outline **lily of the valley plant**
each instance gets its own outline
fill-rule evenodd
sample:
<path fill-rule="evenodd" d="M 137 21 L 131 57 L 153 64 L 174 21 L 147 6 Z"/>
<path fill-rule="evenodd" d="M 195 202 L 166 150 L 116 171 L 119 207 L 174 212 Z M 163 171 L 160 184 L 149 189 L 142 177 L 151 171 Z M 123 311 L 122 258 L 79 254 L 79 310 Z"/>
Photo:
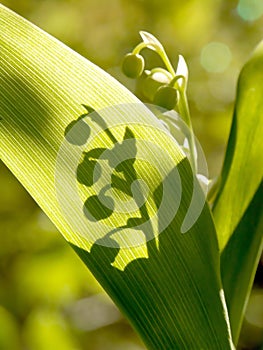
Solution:
<path fill-rule="evenodd" d="M 123 65 L 124 73 L 131 77 L 144 76 L 144 94 L 153 107 L 146 106 L 128 90 L 105 72 L 52 37 L 5 7 L 0 5 L 0 142 L 1 158 L 56 226 L 132 324 L 149 350 L 186 349 L 222 350 L 236 349 L 245 309 L 251 289 L 256 268 L 262 249 L 262 182 L 263 166 L 262 158 L 263 112 L 263 43 L 258 46 L 242 70 L 239 78 L 233 121 L 222 172 L 218 179 L 212 203 L 206 204 L 203 193 L 193 174 L 199 174 L 196 146 L 187 102 L 186 91 L 188 77 L 186 63 L 181 55 L 175 71 L 161 44 L 150 33 L 140 32 L 143 40 L 125 59 Z M 148 71 L 144 69 L 144 60 L 140 53 L 143 48 L 155 50 L 163 60 L 165 66 Z M 172 117 L 179 113 L 188 130 L 182 147 L 174 137 L 178 128 Z M 194 205 L 192 223 L 182 230 L 185 220 Z"/>

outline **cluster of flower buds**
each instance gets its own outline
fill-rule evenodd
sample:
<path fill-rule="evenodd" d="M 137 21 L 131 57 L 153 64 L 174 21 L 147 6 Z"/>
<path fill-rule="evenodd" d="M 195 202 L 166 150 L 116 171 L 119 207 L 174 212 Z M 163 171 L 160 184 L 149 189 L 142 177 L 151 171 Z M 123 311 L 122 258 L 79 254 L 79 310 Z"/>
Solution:
<path fill-rule="evenodd" d="M 161 43 L 151 34 L 142 30 L 140 34 L 142 41 L 134 48 L 132 52 L 127 54 L 123 59 L 122 68 L 124 74 L 130 78 L 137 79 L 137 84 L 140 96 L 144 102 L 150 103 L 161 107 L 165 110 L 170 111 L 174 110 L 179 113 L 180 116 L 187 126 L 189 130 L 187 138 L 187 142 L 189 146 L 190 160 L 194 171 L 197 171 L 196 150 L 195 139 L 192 127 L 186 92 L 188 79 L 188 68 L 183 56 L 179 55 L 176 71 L 173 67 Z M 145 60 L 141 53 L 141 51 L 146 48 L 155 51 L 161 59 L 164 67 L 156 67 L 150 70 L 146 69 Z"/>
<path fill-rule="evenodd" d="M 179 56 L 179 60 L 177 70 L 175 71 L 172 66 L 161 43 L 151 34 L 146 32 L 140 32 L 143 41 L 137 45 L 132 52 L 127 54 L 124 58 L 122 66 L 123 73 L 128 77 L 135 79 L 139 78 L 141 92 L 147 101 L 164 108 L 168 110 L 178 109 L 180 113 L 180 98 L 184 98 L 188 75 L 188 70 L 185 62 L 182 56 Z M 158 67 L 150 70 L 145 69 L 145 62 L 144 58 L 140 53 L 143 48 L 147 48 L 156 52 L 161 58 L 164 64 L 165 68 Z"/>

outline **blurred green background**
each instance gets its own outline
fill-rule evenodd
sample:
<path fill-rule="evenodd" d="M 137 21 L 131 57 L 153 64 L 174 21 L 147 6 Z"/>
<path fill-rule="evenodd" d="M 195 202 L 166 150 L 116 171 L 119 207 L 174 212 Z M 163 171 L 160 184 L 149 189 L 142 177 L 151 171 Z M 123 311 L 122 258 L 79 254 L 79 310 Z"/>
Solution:
<path fill-rule="evenodd" d="M 205 152 L 211 177 L 216 176 L 220 170 L 230 126 L 237 79 L 240 69 L 257 43 L 263 38 L 263 0 L 165 0 L 7 0 L 1 2 L 62 41 L 110 73 L 133 91 L 135 90 L 134 82 L 124 77 L 120 71 L 121 59 L 140 41 L 138 30 L 145 30 L 154 34 L 163 44 L 172 62 L 176 66 L 178 54 L 183 54 L 189 66 L 190 77 L 188 94 L 195 132 Z M 63 239 L 54 227 L 4 165 L 0 164 L 0 350 L 51 350 L 59 348 L 65 350 L 141 350 L 145 348 L 132 329 L 100 287 L 87 269 Z M 255 333 L 250 324 L 244 329 L 243 342 L 251 349 L 263 341 L 262 309 Z M 148 53 L 149 63 L 158 65 L 157 57 Z M 263 286 L 258 273 L 257 287 Z M 257 302 L 262 301 L 262 294 L 257 288 L 260 297 Z"/>

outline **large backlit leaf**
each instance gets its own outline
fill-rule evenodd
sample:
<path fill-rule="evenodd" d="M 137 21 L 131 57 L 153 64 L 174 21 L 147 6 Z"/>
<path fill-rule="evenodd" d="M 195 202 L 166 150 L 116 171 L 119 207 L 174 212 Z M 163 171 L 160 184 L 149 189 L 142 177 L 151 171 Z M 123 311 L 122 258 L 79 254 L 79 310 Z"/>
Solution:
<path fill-rule="evenodd" d="M 200 191 L 200 204 L 204 205 L 200 216 L 188 232 L 181 234 L 181 225 L 189 209 L 192 195 L 193 181 L 189 162 L 182 154 L 177 144 L 168 134 L 149 109 L 145 107 L 127 90 L 103 71 L 27 21 L 2 6 L 0 10 L 0 116 L 0 142 L 1 158 L 59 229 L 66 239 L 77 252 L 98 280 L 135 327 L 149 349 L 232 349 L 219 271 L 219 255 L 215 231 L 209 208 L 205 205 Z M 109 170 L 116 163 L 109 180 L 115 185 L 110 196 L 102 194 L 109 205 L 105 210 L 99 204 L 92 185 L 98 185 L 105 166 Z M 144 195 L 139 198 L 137 204 L 142 200 L 140 209 L 131 213 L 124 208 L 130 204 L 132 184 L 134 193 L 142 193 L 142 182 L 134 184 L 134 178 L 143 179 L 150 194 L 145 205 Z M 137 239 L 143 241 L 139 246 L 123 247 L 122 234 L 133 243 Z M 123 207 L 115 211 L 110 209 L 113 199 L 120 203 L 123 199 Z M 99 161 L 102 166 L 94 176 L 90 177 L 91 168 Z M 165 217 L 179 202 L 179 208 L 169 220 Z M 125 149 L 125 158 L 122 163 L 118 164 L 121 149 Z M 161 212 L 162 203 L 168 194 L 168 200 L 166 204 L 167 212 Z M 84 208 L 86 204 L 93 216 L 87 216 Z M 142 230 L 139 223 L 143 218 L 146 223 Z M 83 169 L 85 160 L 89 165 L 89 171 Z M 173 181 L 179 173 L 181 180 L 177 183 Z M 163 216 L 168 220 L 167 226 L 160 227 L 165 223 Z M 125 226 L 123 230 L 115 228 L 120 225 Z M 85 143 L 90 136 L 92 141 Z M 162 231 L 158 237 L 158 230 Z"/>

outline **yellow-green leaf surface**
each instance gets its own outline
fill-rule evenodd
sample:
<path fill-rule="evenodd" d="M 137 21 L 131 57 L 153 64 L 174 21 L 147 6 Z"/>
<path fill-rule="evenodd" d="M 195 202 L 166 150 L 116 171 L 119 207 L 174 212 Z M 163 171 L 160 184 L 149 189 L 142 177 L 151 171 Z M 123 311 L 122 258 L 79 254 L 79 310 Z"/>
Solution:
<path fill-rule="evenodd" d="M 137 330 L 150 350 L 185 349 L 222 350 L 233 349 L 219 273 L 219 254 L 214 226 L 208 206 L 204 202 L 201 213 L 188 232 L 182 234 L 180 229 L 189 209 L 192 196 L 193 182 L 191 168 L 174 139 L 170 137 L 150 110 L 142 105 L 132 94 L 102 70 L 38 28 L 4 7 L 0 5 L 0 146 L 1 158 L 54 223 Z M 82 163 L 72 170 L 75 165 L 73 160 L 88 159 L 90 166 L 94 166 L 102 154 L 100 161 L 103 166 L 116 164 L 116 168 L 108 179 L 116 184 L 110 197 L 103 193 L 104 199 L 111 205 L 113 198 L 129 208 L 131 191 L 122 184 L 134 185 L 134 179 L 142 179 L 148 186 L 149 195 L 145 205 L 144 196 L 139 196 L 141 207 L 131 215 L 121 207 L 116 211 L 102 207 L 89 181 L 99 183 L 100 171 L 90 179 L 90 173 L 83 171 Z M 163 228 L 161 210 L 164 194 L 175 192 L 175 196 L 168 196 L 167 213 L 178 203 L 178 209 Z M 105 157 L 119 152 L 123 147 L 127 153 L 121 164 L 116 157 L 108 158 L 108 164 Z M 84 207 L 78 205 L 85 203 L 94 215 L 98 215 L 97 221 L 85 215 Z M 143 183 L 138 181 L 132 190 L 142 193 Z M 75 122 L 79 127 L 76 138 L 70 134 Z M 122 235 L 132 242 L 132 247 L 125 246 Z M 87 132 L 84 137 L 93 139 L 87 143 L 83 142 L 83 129 Z M 72 187 L 72 173 L 76 178 Z M 130 174 L 123 168 L 124 162 Z M 105 109 L 112 112 L 102 114 Z M 200 191 L 200 204 L 203 197 Z M 114 105 L 124 104 L 121 108 Z M 137 238 L 140 244 L 134 244 Z M 70 192 L 73 188 L 77 194 Z M 78 158 L 81 153 L 84 159 Z"/>
<path fill-rule="evenodd" d="M 263 128 L 263 41 L 257 48 L 250 59 L 245 65 L 241 72 L 238 83 L 237 93 L 237 97 L 232 125 L 222 174 L 222 178 L 218 196 L 213 209 L 214 218 L 219 240 L 220 248 L 223 249 L 236 228 L 254 195 L 263 177 L 263 144 L 262 140 Z"/>
<path fill-rule="evenodd" d="M 261 254 L 263 246 L 263 184 L 261 184 L 249 206 L 221 255 L 221 267 L 222 279 L 228 307 L 234 343 L 237 343 L 239 336 L 245 310 L 253 283 L 255 274 Z"/>

